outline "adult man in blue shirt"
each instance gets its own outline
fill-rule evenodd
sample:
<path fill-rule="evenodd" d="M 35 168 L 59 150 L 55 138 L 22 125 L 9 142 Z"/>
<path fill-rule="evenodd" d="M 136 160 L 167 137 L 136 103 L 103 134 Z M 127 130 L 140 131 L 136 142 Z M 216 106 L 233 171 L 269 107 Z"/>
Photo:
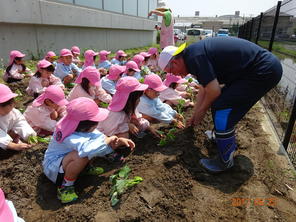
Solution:
<path fill-rule="evenodd" d="M 189 73 L 195 76 L 202 86 L 198 93 L 193 117 L 187 122 L 187 126 L 200 124 L 208 109 L 211 108 L 215 129 L 216 142 L 219 155 L 214 159 L 201 159 L 200 162 L 203 167 L 212 172 L 221 172 L 234 166 L 233 157 L 236 147 L 234 127 L 250 109 L 256 102 L 280 81 L 282 74 L 282 68 L 280 62 L 273 54 L 251 42 L 242 39 L 229 37 L 217 37 L 203 40 L 193 44 L 185 49 L 185 44 L 177 48 L 173 46 L 169 46 L 164 49 L 160 55 L 159 61 L 159 65 L 164 71 L 178 75 L 185 76 Z M 224 87 L 219 87 L 222 83 Z"/>

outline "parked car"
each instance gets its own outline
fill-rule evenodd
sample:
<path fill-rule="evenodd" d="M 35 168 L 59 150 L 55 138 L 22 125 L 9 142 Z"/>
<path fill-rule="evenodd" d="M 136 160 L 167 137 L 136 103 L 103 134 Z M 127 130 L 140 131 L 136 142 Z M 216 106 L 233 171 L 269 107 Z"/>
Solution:
<path fill-rule="evenodd" d="M 191 41 L 195 42 L 200 40 L 203 39 L 203 29 L 197 28 L 191 28 L 186 30 L 187 40 L 185 41 L 193 42 Z"/>
<path fill-rule="evenodd" d="M 182 41 L 186 39 L 186 35 L 179 29 L 174 29 L 174 36 L 175 40 L 181 40 Z"/>
<path fill-rule="evenodd" d="M 206 38 L 215 36 L 213 35 L 213 33 L 214 35 L 213 30 L 209 29 L 204 29 L 203 34 L 202 35 Z"/>
<path fill-rule="evenodd" d="M 229 36 L 229 30 L 227 29 L 219 29 L 217 33 L 217 36 Z"/>

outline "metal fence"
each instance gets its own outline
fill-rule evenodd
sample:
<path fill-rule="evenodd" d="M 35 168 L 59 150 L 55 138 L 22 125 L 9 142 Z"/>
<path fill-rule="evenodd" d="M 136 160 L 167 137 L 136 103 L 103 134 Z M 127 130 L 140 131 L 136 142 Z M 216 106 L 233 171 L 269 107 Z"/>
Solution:
<path fill-rule="evenodd" d="M 273 52 L 281 61 L 283 68 L 283 76 L 279 84 L 266 95 L 262 100 L 265 107 L 275 128 L 277 133 L 283 144 L 294 166 L 296 166 L 296 129 L 295 125 L 296 111 L 296 34 L 296 0 L 284 0 L 283 2 L 279 1 L 277 5 L 255 17 L 239 27 L 239 32 L 238 37 L 246 39 L 255 43 Z"/>

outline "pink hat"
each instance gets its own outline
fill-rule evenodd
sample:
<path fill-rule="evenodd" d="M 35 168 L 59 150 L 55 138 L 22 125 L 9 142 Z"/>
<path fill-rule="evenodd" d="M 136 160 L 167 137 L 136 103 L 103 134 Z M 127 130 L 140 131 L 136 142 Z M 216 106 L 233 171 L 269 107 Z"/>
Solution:
<path fill-rule="evenodd" d="M 80 74 L 76 80 L 75 83 L 80 83 L 82 82 L 82 78 L 87 78 L 90 82 L 92 85 L 99 86 L 100 84 L 100 73 L 95 67 L 89 66 L 85 68 Z"/>
<path fill-rule="evenodd" d="M 144 61 L 144 57 L 142 55 L 138 54 L 133 57 L 133 61 L 137 63 L 138 67 L 140 67 L 142 62 Z"/>
<path fill-rule="evenodd" d="M 4 194 L 1 188 L 0 189 L 0 221 L 7 222 L 13 222 L 14 220 L 13 214 L 10 208 L 6 202 Z"/>
<path fill-rule="evenodd" d="M 21 53 L 20 51 L 14 50 L 10 52 L 10 58 L 9 65 L 13 64 L 15 58 L 21 58 L 25 57 L 25 54 Z"/>
<path fill-rule="evenodd" d="M 94 56 L 96 56 L 100 53 L 96 52 L 92 51 L 94 50 L 87 50 L 86 52 L 85 50 L 84 56 L 85 58 L 84 67 L 93 66 L 94 64 Z"/>
<path fill-rule="evenodd" d="M 130 61 L 126 63 L 126 71 L 128 71 L 128 69 L 131 69 L 135 71 L 136 72 L 140 72 L 140 68 L 139 70 L 137 63 L 133 61 Z"/>
<path fill-rule="evenodd" d="M 167 73 L 166 76 L 166 78 L 163 83 L 168 87 L 169 87 L 171 83 L 183 83 L 188 82 L 180 76 L 177 76 L 170 73 Z"/>
<path fill-rule="evenodd" d="M 0 84 L 0 103 L 4 103 L 8 101 L 13 98 L 18 96 L 18 94 L 13 93 L 8 86 L 4 85 L 5 84 Z"/>
<path fill-rule="evenodd" d="M 139 82 L 136 78 L 127 76 L 128 77 L 121 78 L 116 85 L 116 93 L 115 93 L 109 106 L 108 109 L 112 111 L 117 112 L 122 110 L 126 104 L 130 93 L 134 92 L 135 91 L 143 91 L 147 89 L 148 87 L 148 85 L 139 83 Z"/>
<path fill-rule="evenodd" d="M 140 52 L 140 56 L 141 55 L 146 58 L 146 57 L 150 57 L 152 55 L 146 52 Z"/>
<path fill-rule="evenodd" d="M 158 75 L 154 74 L 150 74 L 145 77 L 144 84 L 147 84 L 149 87 L 150 88 L 156 91 L 160 92 L 168 88 L 163 84 L 163 83 L 161 79 Z"/>
<path fill-rule="evenodd" d="M 118 59 L 119 59 L 119 56 L 123 56 L 124 57 L 128 55 L 122 50 L 118 50 L 116 53 L 116 54 L 115 58 Z"/>
<path fill-rule="evenodd" d="M 48 61 L 44 59 L 42 60 L 40 60 L 37 64 L 37 68 L 40 72 L 40 69 L 46 68 L 52 65 L 53 64 Z"/>
<path fill-rule="evenodd" d="M 76 129 L 79 124 L 80 121 L 83 121 L 88 120 L 97 122 L 102 121 L 106 119 L 109 113 L 110 112 L 106 109 L 100 108 L 99 109 L 96 103 L 91 99 L 84 97 L 79 97 L 69 102 L 67 106 L 67 114 L 57 123 L 55 133 L 56 131 L 55 139 L 60 143 L 68 136 L 72 134 Z"/>
<path fill-rule="evenodd" d="M 53 51 L 49 51 L 49 53 L 48 51 L 45 57 L 45 59 L 48 58 L 55 57 L 56 55 Z"/>
<path fill-rule="evenodd" d="M 73 56 L 70 50 L 68 49 L 62 49 L 60 52 L 60 56 Z"/>
<path fill-rule="evenodd" d="M 111 52 L 112 51 L 101 50 L 99 53 L 100 56 L 105 56 L 110 54 Z"/>
<path fill-rule="evenodd" d="M 68 104 L 68 102 L 65 98 L 64 92 L 63 91 L 60 86 L 55 85 L 51 85 L 45 89 L 45 91 L 34 100 L 33 105 L 34 107 L 41 106 L 44 102 L 45 99 L 49 99 L 53 102 L 60 106 L 64 106 L 64 105 Z"/>
<path fill-rule="evenodd" d="M 158 49 L 156 48 L 150 48 L 148 51 L 149 54 L 151 55 L 158 54 Z"/>
<path fill-rule="evenodd" d="M 103 50 L 99 52 L 100 58 L 100 62 L 103 62 L 107 60 L 107 55 L 108 55 L 112 52 L 110 51 Z"/>
<path fill-rule="evenodd" d="M 78 46 L 73 46 L 71 49 L 71 51 L 74 55 L 74 53 L 80 55 L 80 50 Z"/>
<path fill-rule="evenodd" d="M 115 65 L 111 65 L 110 69 L 109 70 L 109 74 L 107 76 L 108 79 L 113 80 L 117 80 L 120 75 L 124 72 L 125 72 L 126 68 L 125 66 Z"/>

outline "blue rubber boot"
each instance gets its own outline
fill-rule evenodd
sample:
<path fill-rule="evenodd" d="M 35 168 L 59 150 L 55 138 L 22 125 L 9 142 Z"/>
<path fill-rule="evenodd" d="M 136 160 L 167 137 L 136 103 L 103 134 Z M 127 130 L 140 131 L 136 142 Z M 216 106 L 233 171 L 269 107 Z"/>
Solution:
<path fill-rule="evenodd" d="M 234 132 L 228 134 L 219 135 L 219 133 L 216 133 L 216 140 L 218 152 L 218 156 L 216 158 L 212 159 L 202 159 L 201 158 L 200 163 L 204 168 L 213 173 L 217 173 L 222 172 L 232 167 L 233 167 L 234 163 L 233 158 L 234 153 L 237 147 L 236 145 Z"/>

